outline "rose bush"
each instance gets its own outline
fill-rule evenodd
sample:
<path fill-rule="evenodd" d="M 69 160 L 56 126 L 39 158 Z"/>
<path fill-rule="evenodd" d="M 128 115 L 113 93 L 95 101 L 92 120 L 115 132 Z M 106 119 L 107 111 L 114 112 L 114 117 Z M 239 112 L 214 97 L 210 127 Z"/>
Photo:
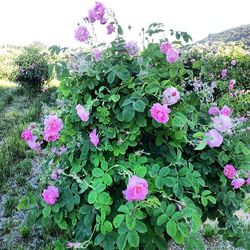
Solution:
<path fill-rule="evenodd" d="M 214 108 L 216 97 L 210 98 L 213 93 L 200 92 L 193 86 L 195 74 L 183 61 L 181 48 L 164 40 L 162 44 L 149 42 L 146 48 L 141 51 L 137 43 L 123 40 L 122 30 L 112 12 L 108 11 L 102 4 L 96 3 L 95 7 L 90 10 L 86 26 L 79 26 L 76 32 L 76 39 L 82 42 L 93 39 L 87 28 L 88 22 L 93 23 L 100 20 L 96 25 L 106 25 L 108 31 L 112 24 L 112 33 L 117 36 L 108 48 L 104 49 L 94 47 L 84 54 L 89 63 L 80 74 L 69 67 L 61 69 L 60 97 L 65 101 L 57 116 L 51 114 L 44 122 L 45 126 L 40 137 L 44 136 L 44 145 L 53 149 L 46 164 L 47 180 L 30 217 L 45 227 L 53 226 L 64 232 L 55 244 L 56 249 L 72 248 L 89 249 L 166 249 L 168 240 L 172 238 L 177 244 L 185 244 L 185 249 L 203 249 L 200 233 L 202 223 L 207 219 L 217 219 L 220 227 L 230 232 L 238 231 L 237 218 L 234 214 L 239 208 L 249 188 L 247 180 L 249 176 L 249 153 L 247 132 L 248 120 L 240 121 L 236 113 L 229 111 L 230 101 L 225 108 L 220 103 Z M 154 24 L 146 32 L 150 38 L 155 32 L 163 32 Z M 25 131 L 22 137 L 27 141 L 32 140 L 33 135 L 30 129 Z M 102 52 L 98 60 L 94 48 Z M 218 88 L 210 83 L 206 86 L 213 90 Z M 178 32 L 177 39 L 183 33 Z"/>

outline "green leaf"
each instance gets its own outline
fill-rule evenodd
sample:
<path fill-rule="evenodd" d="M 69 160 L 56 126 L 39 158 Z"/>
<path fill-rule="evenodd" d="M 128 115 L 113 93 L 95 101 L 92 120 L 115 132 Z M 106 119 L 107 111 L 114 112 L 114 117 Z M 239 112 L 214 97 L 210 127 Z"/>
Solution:
<path fill-rule="evenodd" d="M 203 138 L 205 134 L 202 132 L 197 132 L 193 134 L 193 138 Z"/>
<path fill-rule="evenodd" d="M 208 196 L 206 197 L 211 203 L 216 204 L 216 198 L 212 196 Z"/>
<path fill-rule="evenodd" d="M 49 216 L 51 212 L 51 206 L 48 206 L 44 207 L 42 211 L 43 215 L 45 218 Z"/>
<path fill-rule="evenodd" d="M 122 117 L 123 121 L 128 122 L 129 122 L 133 119 L 135 115 L 135 111 L 132 106 L 133 105 L 128 105 L 124 107 L 122 113 Z"/>
<path fill-rule="evenodd" d="M 127 214 L 126 217 L 126 224 L 127 228 L 131 230 L 134 229 L 135 225 L 136 225 L 136 221 L 135 217 L 131 216 L 131 214 Z"/>
<path fill-rule="evenodd" d="M 167 177 L 165 178 L 164 179 L 165 185 L 168 187 L 174 187 L 175 183 L 176 183 L 176 179 L 172 177 Z"/>
<path fill-rule="evenodd" d="M 147 172 L 147 168 L 143 166 L 137 166 L 135 169 L 135 174 L 138 176 L 143 178 L 146 174 Z"/>
<path fill-rule="evenodd" d="M 119 212 L 122 212 L 126 214 L 129 213 L 129 208 L 127 206 L 123 205 L 121 205 L 118 209 Z"/>
<path fill-rule="evenodd" d="M 145 108 L 145 104 L 142 100 L 138 100 L 134 102 L 133 103 L 133 108 L 138 112 L 144 112 Z"/>
<path fill-rule="evenodd" d="M 164 167 L 160 169 L 159 174 L 161 177 L 164 177 L 168 175 L 170 171 L 170 168 L 168 167 Z"/>
<path fill-rule="evenodd" d="M 124 215 L 122 214 L 118 214 L 120 215 L 116 215 L 113 221 L 113 224 L 115 228 L 118 228 L 123 220 L 124 219 Z"/>
<path fill-rule="evenodd" d="M 102 177 L 104 175 L 104 171 L 100 168 L 94 168 L 92 171 L 92 175 L 95 177 Z"/>
<path fill-rule="evenodd" d="M 55 203 L 52 207 L 52 211 L 55 213 L 58 213 L 60 208 L 57 202 L 56 205 Z"/>
<path fill-rule="evenodd" d="M 159 90 L 160 86 L 158 84 L 154 83 L 151 83 L 147 85 L 145 89 L 145 92 L 148 94 L 156 94 Z"/>
<path fill-rule="evenodd" d="M 205 148 L 207 144 L 206 143 L 207 140 L 205 136 L 200 143 L 199 142 L 199 146 L 198 144 L 197 147 L 193 150 L 201 150 Z"/>
<path fill-rule="evenodd" d="M 147 228 L 145 224 L 141 221 L 137 221 L 136 223 L 135 230 L 140 233 L 144 233 L 143 234 L 147 232 Z"/>
<path fill-rule="evenodd" d="M 205 196 L 201 196 L 201 201 L 203 206 L 207 206 L 208 202 L 206 197 Z"/>
<path fill-rule="evenodd" d="M 173 238 L 176 234 L 177 232 L 177 227 L 175 221 L 173 221 L 172 219 L 168 221 L 166 227 L 167 232 L 169 235 L 170 236 Z"/>
<path fill-rule="evenodd" d="M 168 216 L 165 214 L 161 214 L 157 219 L 157 223 L 156 221 L 157 226 L 159 226 L 163 224 L 168 220 Z"/>
<path fill-rule="evenodd" d="M 171 203 L 172 204 L 169 204 L 166 210 L 166 214 L 170 217 L 174 212 L 176 208 L 176 206 L 175 205 Z"/>
<path fill-rule="evenodd" d="M 107 173 L 103 175 L 102 179 L 103 183 L 107 185 L 111 185 L 113 181 L 112 182 L 112 178 L 110 174 Z"/>
<path fill-rule="evenodd" d="M 120 95 L 118 94 L 116 95 L 114 94 L 110 96 L 110 99 L 114 102 L 118 102 L 120 99 Z"/>
<path fill-rule="evenodd" d="M 185 223 L 181 222 L 177 224 L 178 231 L 180 231 L 180 232 L 183 236 L 184 238 L 188 236 L 189 231 L 187 225 Z"/>
<path fill-rule="evenodd" d="M 121 80 L 125 80 L 129 78 L 130 76 L 130 75 L 129 71 L 125 68 L 121 68 L 116 74 Z"/>
<path fill-rule="evenodd" d="M 64 230 L 67 229 L 67 224 L 65 220 L 63 220 L 59 222 L 58 225 L 60 228 Z"/>
<path fill-rule="evenodd" d="M 92 190 L 92 191 L 89 192 L 88 197 L 88 202 L 91 204 L 95 203 L 97 198 L 97 193 L 96 192 Z"/>
<path fill-rule="evenodd" d="M 109 84 L 112 84 L 113 83 L 115 78 L 116 72 L 112 71 L 108 74 L 107 80 Z"/>
<path fill-rule="evenodd" d="M 132 230 L 128 232 L 128 242 L 131 247 L 138 247 L 139 243 L 139 239 L 140 241 L 138 233 L 134 230 Z"/>
<path fill-rule="evenodd" d="M 172 125 L 175 127 L 183 127 L 185 126 L 187 122 L 187 118 L 181 113 L 177 113 L 174 117 L 172 121 Z"/>
<path fill-rule="evenodd" d="M 103 228 L 105 232 L 111 232 L 113 228 L 112 223 L 109 221 L 105 221 L 103 225 Z"/>
<path fill-rule="evenodd" d="M 127 234 L 120 234 L 117 239 L 117 245 L 119 250 L 124 250 L 126 246 L 127 240 Z"/>
<path fill-rule="evenodd" d="M 69 212 L 71 212 L 74 208 L 74 199 L 73 198 L 69 200 L 66 202 L 66 207 Z"/>

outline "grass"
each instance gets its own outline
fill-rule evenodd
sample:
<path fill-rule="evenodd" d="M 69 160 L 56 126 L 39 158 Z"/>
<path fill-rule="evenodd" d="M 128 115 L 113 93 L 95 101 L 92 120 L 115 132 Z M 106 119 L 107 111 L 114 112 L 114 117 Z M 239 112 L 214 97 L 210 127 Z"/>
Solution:
<path fill-rule="evenodd" d="M 41 111 L 44 105 L 53 105 L 55 101 L 54 93 L 58 84 L 55 80 L 43 93 L 29 93 L 24 89 L 19 87 L 14 83 L 7 81 L 0 80 L 0 156 L 0 188 L 7 179 L 15 174 L 15 170 L 19 167 L 20 169 L 20 164 L 26 165 L 27 163 L 26 171 L 31 168 L 31 164 L 27 162 L 21 163 L 22 161 L 26 159 L 27 153 L 27 145 L 21 140 L 20 136 L 23 130 L 32 122 L 40 122 L 41 115 Z M 20 185 L 25 184 L 25 180 L 21 177 L 17 179 Z"/>

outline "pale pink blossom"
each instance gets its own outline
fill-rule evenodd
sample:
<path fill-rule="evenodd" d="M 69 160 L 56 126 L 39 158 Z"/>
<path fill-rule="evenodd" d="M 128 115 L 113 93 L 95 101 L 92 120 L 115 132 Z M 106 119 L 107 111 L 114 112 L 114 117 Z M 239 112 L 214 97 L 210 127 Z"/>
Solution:
<path fill-rule="evenodd" d="M 215 147 L 219 147 L 222 143 L 223 142 L 223 138 L 217 130 L 213 129 L 212 129 L 206 133 L 207 140 L 206 142 L 209 147 L 213 148 Z"/>
<path fill-rule="evenodd" d="M 58 140 L 60 136 L 59 133 L 63 126 L 62 120 L 60 119 L 55 115 L 50 115 L 46 120 L 45 118 L 44 124 L 45 126 L 43 134 L 44 140 L 48 141 L 54 141 Z"/>
<path fill-rule="evenodd" d="M 82 121 L 87 122 L 89 119 L 89 115 L 90 115 L 89 111 L 85 109 L 82 105 L 78 104 L 76 107 L 76 110 L 78 115 Z"/>
<path fill-rule="evenodd" d="M 179 50 L 178 50 L 174 48 L 170 48 L 167 52 L 166 59 L 170 64 L 171 62 L 171 64 L 176 62 L 178 60 L 179 56 Z"/>
<path fill-rule="evenodd" d="M 97 62 L 101 60 L 102 58 L 102 51 L 100 49 L 96 48 L 95 48 L 92 50 L 93 54 L 94 60 Z"/>
<path fill-rule="evenodd" d="M 234 188 L 234 189 L 238 189 L 243 185 L 245 184 L 245 180 L 243 178 L 240 178 L 233 180 L 231 184 Z"/>
<path fill-rule="evenodd" d="M 250 185 L 250 178 L 249 176 L 246 180 L 246 184 L 249 185 Z"/>
<path fill-rule="evenodd" d="M 21 137 L 22 139 L 26 141 L 29 141 L 33 139 L 33 135 L 31 130 L 28 128 L 27 128 L 22 132 Z"/>
<path fill-rule="evenodd" d="M 90 140 L 92 144 L 96 147 L 98 146 L 99 142 L 99 137 L 98 137 L 96 129 L 94 129 L 89 135 Z"/>
<path fill-rule="evenodd" d="M 221 72 L 221 76 L 224 80 L 227 76 L 227 69 L 223 69 Z"/>
<path fill-rule="evenodd" d="M 224 107 L 220 110 L 220 115 L 229 116 L 231 115 L 232 111 L 229 107 L 225 105 L 226 106 L 222 106 Z"/>
<path fill-rule="evenodd" d="M 212 118 L 214 128 L 220 132 L 226 132 L 232 128 L 232 123 L 230 117 L 224 115 L 220 115 Z"/>
<path fill-rule="evenodd" d="M 42 142 L 37 142 L 37 136 L 33 136 L 32 140 L 26 141 L 29 147 L 33 150 L 37 152 L 39 152 L 41 150 L 41 146 Z"/>
<path fill-rule="evenodd" d="M 113 24 L 111 23 L 106 26 L 107 30 L 107 34 L 112 34 L 115 30 L 115 28 Z"/>
<path fill-rule="evenodd" d="M 233 179 L 237 173 L 237 171 L 232 164 L 227 164 L 224 166 L 224 170 L 223 172 L 225 176 L 229 179 Z"/>
<path fill-rule="evenodd" d="M 209 115 L 211 116 L 215 116 L 219 114 L 220 112 L 219 108 L 214 106 L 215 107 L 211 107 L 208 112 Z"/>
<path fill-rule="evenodd" d="M 238 63 L 237 62 L 235 59 L 231 61 L 231 65 L 234 66 Z"/>
<path fill-rule="evenodd" d="M 49 205 L 54 205 L 56 203 L 59 196 L 59 194 L 58 189 L 54 186 L 48 186 L 47 189 L 44 189 L 42 195 L 45 202 Z"/>
<path fill-rule="evenodd" d="M 167 105 L 163 104 L 165 105 L 158 104 L 160 103 L 157 103 L 153 104 L 153 105 L 150 110 L 151 114 L 152 117 L 159 123 L 164 123 L 168 122 L 169 118 L 169 114 L 171 111 L 167 106 Z"/>
<path fill-rule="evenodd" d="M 75 31 L 75 38 L 77 41 L 84 42 L 87 40 L 88 40 L 89 36 L 89 32 L 87 28 L 88 27 L 82 26 L 78 26 L 76 30 Z"/>
<path fill-rule="evenodd" d="M 132 41 L 130 41 L 126 43 L 125 46 L 124 46 L 127 52 L 130 56 L 134 56 L 139 53 L 140 49 L 137 43 L 138 42 Z"/>
<path fill-rule="evenodd" d="M 145 199 L 148 193 L 148 184 L 146 180 L 137 176 L 133 175 L 129 180 L 128 182 L 127 189 L 123 191 L 124 196 L 126 200 L 130 201 L 130 202 L 134 200 L 138 201 L 143 200 Z"/>
<path fill-rule="evenodd" d="M 234 86 L 236 83 L 237 82 L 233 79 L 234 80 L 230 80 L 228 87 L 229 91 L 232 91 L 234 87 Z"/>
<path fill-rule="evenodd" d="M 168 50 L 172 48 L 173 48 L 171 43 L 167 42 L 162 42 L 164 43 L 161 43 L 160 47 L 160 51 L 165 54 L 167 55 Z"/>
<path fill-rule="evenodd" d="M 76 249 L 81 247 L 81 243 L 76 242 L 76 243 L 71 242 L 67 242 L 66 244 L 66 248 L 71 248 Z"/>
<path fill-rule="evenodd" d="M 180 98 L 180 92 L 174 87 L 169 87 L 165 89 L 163 93 L 163 101 L 162 99 L 163 104 L 165 104 L 169 106 L 170 106 L 178 102 Z"/>

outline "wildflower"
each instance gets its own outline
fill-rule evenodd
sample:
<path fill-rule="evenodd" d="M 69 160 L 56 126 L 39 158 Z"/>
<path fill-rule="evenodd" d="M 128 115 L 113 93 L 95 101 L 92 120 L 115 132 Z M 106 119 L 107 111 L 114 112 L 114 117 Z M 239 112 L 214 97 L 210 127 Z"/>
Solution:
<path fill-rule="evenodd" d="M 75 39 L 81 42 L 85 42 L 89 37 L 89 32 L 85 26 L 78 26 L 75 32 Z"/>
<path fill-rule="evenodd" d="M 112 34 L 115 30 L 115 28 L 113 24 L 111 23 L 106 26 L 107 30 L 107 34 Z"/>
<path fill-rule="evenodd" d="M 135 56 L 133 55 L 139 54 L 137 53 L 141 50 L 140 49 L 138 45 L 135 41 L 130 41 L 126 43 L 125 46 L 124 46 L 127 52 L 130 56 Z"/>
<path fill-rule="evenodd" d="M 215 147 L 219 147 L 222 143 L 223 142 L 223 138 L 217 130 L 213 129 L 212 129 L 206 133 L 207 140 L 206 142 L 209 147 L 213 148 Z"/>
<path fill-rule="evenodd" d="M 225 132 L 231 129 L 232 127 L 232 123 L 230 117 L 224 115 L 220 115 L 212 118 L 214 128 L 220 132 Z"/>
<path fill-rule="evenodd" d="M 93 144 L 96 148 L 99 143 L 99 138 L 96 132 L 96 129 L 94 129 L 89 135 L 90 140 L 92 144 Z"/>
<path fill-rule="evenodd" d="M 234 189 L 238 189 L 243 185 L 245 184 L 245 180 L 243 178 L 240 178 L 233 180 L 231 184 L 234 188 Z"/>
<path fill-rule="evenodd" d="M 148 184 L 146 180 L 142 178 L 138 177 L 134 175 L 130 178 L 129 179 L 127 187 L 127 189 L 123 191 L 123 193 L 125 197 L 125 199 L 131 202 L 131 201 L 135 200 L 137 201 L 144 200 L 146 196 L 148 193 Z"/>
<path fill-rule="evenodd" d="M 224 80 L 227 76 L 227 69 L 223 69 L 221 72 L 221 76 Z"/>
<path fill-rule="evenodd" d="M 96 62 L 100 61 L 102 58 L 102 51 L 100 49 L 97 48 L 93 49 L 92 53 L 93 51 L 93 56 Z"/>
<path fill-rule="evenodd" d="M 226 106 L 222 106 L 224 107 L 220 110 L 220 114 L 226 116 L 230 116 L 232 112 L 232 111 L 229 107 L 225 105 Z"/>
<path fill-rule="evenodd" d="M 47 189 L 44 189 L 42 195 L 44 200 L 48 205 L 52 205 L 55 204 L 59 196 L 59 194 L 58 189 L 54 186 L 48 186 Z"/>
<path fill-rule="evenodd" d="M 27 142 L 28 141 L 32 140 L 33 139 L 33 135 L 30 129 L 28 128 L 27 128 L 22 132 L 21 137 L 21 138 Z"/>
<path fill-rule="evenodd" d="M 208 113 L 210 116 L 214 116 L 218 115 L 220 111 L 219 108 L 218 108 L 214 106 L 215 107 L 211 107 L 208 112 Z"/>
<path fill-rule="evenodd" d="M 152 117 L 159 123 L 164 123 L 168 122 L 169 118 L 168 114 L 172 111 L 167 107 L 167 105 L 163 104 L 165 105 L 158 104 L 160 103 L 156 103 L 154 104 L 153 105 L 150 110 L 151 114 Z"/>
<path fill-rule="evenodd" d="M 180 98 L 180 94 L 178 90 L 174 87 L 169 87 L 165 89 L 163 93 L 163 103 L 170 106 L 178 102 Z"/>
<path fill-rule="evenodd" d="M 165 54 L 167 55 L 168 50 L 173 48 L 171 43 L 167 42 L 162 42 L 164 43 L 161 43 L 160 47 L 160 51 Z"/>
<path fill-rule="evenodd" d="M 76 110 L 78 115 L 82 121 L 87 122 L 89 119 L 89 111 L 86 110 L 82 105 L 78 104 L 76 107 Z"/>
<path fill-rule="evenodd" d="M 58 118 L 58 117 L 54 115 L 50 115 L 46 120 L 45 118 L 44 124 L 45 126 L 43 134 L 44 140 L 48 141 L 55 141 L 59 139 L 59 133 L 63 126 L 62 121 L 62 120 Z"/>
<path fill-rule="evenodd" d="M 235 59 L 231 61 L 231 65 L 234 66 L 238 63 L 237 62 Z"/>
<path fill-rule="evenodd" d="M 233 179 L 237 173 L 237 171 L 232 164 L 227 164 L 224 166 L 224 170 L 223 172 L 225 176 L 229 179 Z"/>
<path fill-rule="evenodd" d="M 174 48 L 170 48 L 167 52 L 166 59 L 170 64 L 171 62 L 171 64 L 176 62 L 178 60 L 179 56 L 179 52 L 178 50 Z"/>

